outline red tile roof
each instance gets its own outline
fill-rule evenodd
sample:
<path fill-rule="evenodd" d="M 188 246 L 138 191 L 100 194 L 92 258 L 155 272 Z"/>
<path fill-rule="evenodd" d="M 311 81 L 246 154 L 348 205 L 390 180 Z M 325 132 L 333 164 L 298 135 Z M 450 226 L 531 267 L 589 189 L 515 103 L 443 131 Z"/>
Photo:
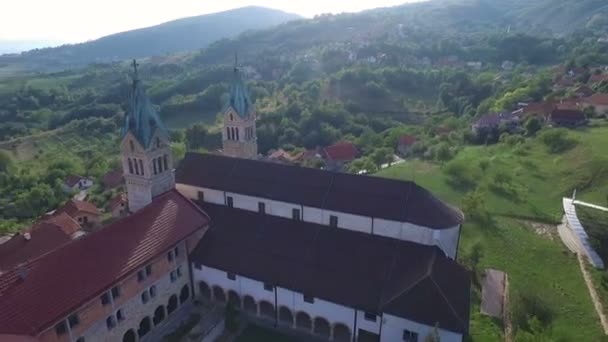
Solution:
<path fill-rule="evenodd" d="M 131 274 L 139 268 L 200 229 L 208 229 L 209 217 L 194 204 L 174 190 L 159 196 L 147 207 L 96 232 L 84 236 L 42 257 L 29 262 L 0 276 L 0 333 L 19 334 L 35 336 L 79 308 L 82 304 L 97 297 L 125 277 Z"/>
<path fill-rule="evenodd" d="M 35 259 L 56 249 L 71 241 L 70 234 L 67 234 L 57 225 L 46 222 L 40 222 L 23 233 L 14 236 L 6 242 L 0 245 L 0 275 L 29 260 Z"/>
<path fill-rule="evenodd" d="M 123 184 L 124 180 L 123 175 L 121 170 L 114 170 L 107 173 L 103 176 L 102 182 L 104 186 L 104 188 L 108 189 L 112 189 L 117 187 Z"/>
<path fill-rule="evenodd" d="M 110 200 L 109 208 L 112 210 L 117 206 L 121 204 L 126 204 L 127 202 L 127 196 L 125 193 L 121 193 L 119 194 Z"/>
<path fill-rule="evenodd" d="M 555 104 L 551 102 L 537 102 L 533 103 L 530 103 L 526 106 L 522 108 L 522 113 L 526 116 L 531 116 L 535 114 L 540 115 L 544 117 L 548 117 L 555 108 Z"/>
<path fill-rule="evenodd" d="M 89 202 L 76 200 L 72 199 L 66 203 L 63 207 L 58 209 L 56 213 L 66 213 L 73 218 L 77 213 L 82 212 L 94 215 L 99 215 L 99 211 L 95 205 Z"/>
<path fill-rule="evenodd" d="M 585 102 L 592 105 L 599 105 L 604 106 L 608 105 L 608 94 L 593 94 L 593 95 L 584 99 L 584 103 Z"/>
<path fill-rule="evenodd" d="M 350 142 L 346 141 L 341 141 L 329 146 L 324 148 L 324 154 L 327 159 L 338 161 L 351 161 L 357 158 L 358 151 L 354 144 Z"/>
<path fill-rule="evenodd" d="M 550 120 L 554 122 L 562 124 L 573 123 L 581 122 L 587 120 L 583 112 L 579 110 L 555 109 L 551 114 Z"/>
<path fill-rule="evenodd" d="M 592 84 L 595 83 L 599 83 L 603 81 L 608 81 L 608 74 L 592 74 L 589 79 L 588 82 L 588 83 Z"/>
<path fill-rule="evenodd" d="M 43 220 L 45 222 L 53 224 L 61 228 L 64 233 L 70 236 L 81 229 L 81 227 L 71 216 L 64 212 L 60 213 L 57 213 Z"/>
<path fill-rule="evenodd" d="M 399 138 L 398 144 L 402 146 L 410 146 L 414 144 L 417 140 L 418 139 L 414 136 L 410 135 L 404 135 Z"/>

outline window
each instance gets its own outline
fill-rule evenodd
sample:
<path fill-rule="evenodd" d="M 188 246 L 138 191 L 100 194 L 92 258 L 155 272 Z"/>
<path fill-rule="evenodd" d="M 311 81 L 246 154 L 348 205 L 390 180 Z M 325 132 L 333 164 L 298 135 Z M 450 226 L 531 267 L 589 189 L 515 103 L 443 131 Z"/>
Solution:
<path fill-rule="evenodd" d="M 171 282 L 175 282 L 177 278 L 176 272 L 175 271 L 171 271 L 170 276 Z"/>
<path fill-rule="evenodd" d="M 134 161 L 135 167 L 135 174 L 138 175 L 140 174 L 139 168 L 138 164 L 137 159 L 132 160 Z"/>
<path fill-rule="evenodd" d="M 156 291 L 156 286 L 154 285 L 152 286 L 151 286 L 149 290 L 150 296 L 152 298 L 154 298 L 155 297 L 157 292 Z"/>
<path fill-rule="evenodd" d="M 85 224 L 88 223 L 88 216 L 84 216 L 83 219 L 83 220 Z"/>
<path fill-rule="evenodd" d="M 306 295 L 303 295 L 303 298 L 304 302 L 312 304 L 313 302 L 314 304 L 314 297 Z"/>
<path fill-rule="evenodd" d="M 176 258 L 179 256 L 179 246 L 176 246 L 174 249 L 174 254 Z"/>
<path fill-rule="evenodd" d="M 273 290 L 273 285 L 268 283 L 264 283 L 264 288 L 266 291 L 273 292 L 274 288 Z"/>
<path fill-rule="evenodd" d="M 116 313 L 116 317 L 118 322 L 123 321 L 125 318 L 121 309 L 119 309 Z"/>
<path fill-rule="evenodd" d="M 150 276 L 152 272 L 152 268 L 151 265 L 147 265 L 145 268 L 145 271 L 146 277 Z"/>
<path fill-rule="evenodd" d="M 198 201 L 203 202 L 204 202 L 204 192 L 202 191 L 198 191 Z"/>
<path fill-rule="evenodd" d="M 234 119 L 233 115 L 231 112 L 229 116 L 230 117 L 230 121 L 233 121 Z"/>
<path fill-rule="evenodd" d="M 145 290 L 141 295 L 141 300 L 143 304 L 147 303 L 149 300 L 149 294 L 147 290 Z"/>
<path fill-rule="evenodd" d="M 157 136 L 156 141 L 156 147 L 159 148 L 161 147 L 161 143 L 159 138 Z"/>
<path fill-rule="evenodd" d="M 100 298 L 101 300 L 102 305 L 108 305 L 110 302 L 110 294 L 107 292 L 106 292 L 102 294 Z"/>
<path fill-rule="evenodd" d="M 68 317 L 68 321 L 70 328 L 76 327 L 79 323 L 79 318 L 77 314 L 73 314 Z"/>
<path fill-rule="evenodd" d="M 333 215 L 330 215 L 330 226 L 333 227 L 337 227 L 338 225 L 338 217 Z"/>
<path fill-rule="evenodd" d="M 153 172 L 155 176 L 158 172 L 157 167 L 157 163 L 156 159 L 153 159 Z"/>
<path fill-rule="evenodd" d="M 408 342 L 418 342 L 418 333 L 413 332 L 408 330 L 404 330 L 403 335 L 403 341 Z"/>
<path fill-rule="evenodd" d="M 237 126 L 236 131 L 236 139 L 237 141 L 240 140 L 239 133 L 239 129 Z"/>
<path fill-rule="evenodd" d="M 142 282 L 145 278 L 145 275 L 144 270 L 141 270 L 137 272 L 137 276 L 138 282 Z"/>
<path fill-rule="evenodd" d="M 226 127 L 226 134 L 227 140 L 228 140 L 232 139 L 230 137 L 230 128 L 228 127 Z"/>
<path fill-rule="evenodd" d="M 163 171 L 161 157 L 159 157 L 155 160 L 157 160 L 158 168 L 158 173 L 161 173 Z"/>
<path fill-rule="evenodd" d="M 165 155 L 163 157 L 163 169 L 166 170 L 168 169 L 168 157 L 169 156 Z"/>
<path fill-rule="evenodd" d="M 132 140 L 129 141 L 130 147 L 131 152 L 133 152 L 135 148 L 134 149 L 134 144 Z"/>
<path fill-rule="evenodd" d="M 228 207 L 233 208 L 233 197 L 229 196 L 227 198 L 227 203 Z"/>
<path fill-rule="evenodd" d="M 265 214 L 265 203 L 261 202 L 259 202 L 258 205 L 258 212 L 262 214 Z"/>
<path fill-rule="evenodd" d="M 144 171 L 143 162 L 140 158 L 139 160 L 139 164 L 141 172 L 141 175 L 144 175 Z"/>
<path fill-rule="evenodd" d="M 115 299 L 119 297 L 120 297 L 120 292 L 118 287 L 113 287 L 111 290 L 112 298 Z"/>
<path fill-rule="evenodd" d="M 167 255 L 167 258 L 169 262 L 173 261 L 174 258 L 173 251 L 169 251 Z"/>
<path fill-rule="evenodd" d="M 292 218 L 295 220 L 300 220 L 301 218 L 301 214 L 300 209 L 298 209 L 294 208 L 293 210 L 292 208 Z"/>
<path fill-rule="evenodd" d="M 78 342 L 85 342 L 85 338 L 84 337 L 80 337 L 75 341 Z"/>
<path fill-rule="evenodd" d="M 55 330 L 57 335 L 60 336 L 66 333 L 67 331 L 67 327 L 65 321 L 62 321 L 55 326 Z"/>
<path fill-rule="evenodd" d="M 128 158 L 128 162 L 129 172 L 131 174 L 133 174 L 134 170 L 133 169 L 133 164 L 131 158 Z"/>
<path fill-rule="evenodd" d="M 181 266 L 178 266 L 177 270 L 176 271 L 177 277 L 181 277 L 182 275 Z"/>
<path fill-rule="evenodd" d="M 365 320 L 371 321 L 372 322 L 376 322 L 377 318 L 378 317 L 374 314 L 369 312 L 365 312 L 364 316 Z"/>
<path fill-rule="evenodd" d="M 227 278 L 231 280 L 236 280 L 236 275 L 233 273 L 227 272 Z"/>
<path fill-rule="evenodd" d="M 114 316 L 112 315 L 108 317 L 107 317 L 106 321 L 106 325 L 108 329 L 111 329 L 115 327 L 116 325 L 116 321 Z"/>

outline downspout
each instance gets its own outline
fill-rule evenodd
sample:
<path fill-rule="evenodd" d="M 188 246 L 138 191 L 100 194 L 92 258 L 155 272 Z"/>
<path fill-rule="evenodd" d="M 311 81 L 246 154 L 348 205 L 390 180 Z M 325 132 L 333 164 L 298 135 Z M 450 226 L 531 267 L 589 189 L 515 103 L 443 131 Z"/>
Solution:
<path fill-rule="evenodd" d="M 461 237 L 462 223 L 458 228 L 458 238 L 455 253 L 454 258 L 453 260 L 457 261 L 457 258 L 459 247 Z"/>
<path fill-rule="evenodd" d="M 383 314 L 382 314 L 380 315 L 379 316 L 380 320 L 380 324 L 379 335 L 378 333 L 379 337 L 379 342 L 382 341 L 382 335 L 383 319 Z"/>
<path fill-rule="evenodd" d="M 278 325 L 278 314 L 279 310 L 278 305 L 278 296 L 277 291 L 278 293 L 278 289 L 275 285 L 274 291 L 275 297 L 275 329 Z"/>
<path fill-rule="evenodd" d="M 356 342 L 356 338 L 357 324 L 357 309 L 354 309 L 354 318 L 353 331 L 352 342 Z"/>

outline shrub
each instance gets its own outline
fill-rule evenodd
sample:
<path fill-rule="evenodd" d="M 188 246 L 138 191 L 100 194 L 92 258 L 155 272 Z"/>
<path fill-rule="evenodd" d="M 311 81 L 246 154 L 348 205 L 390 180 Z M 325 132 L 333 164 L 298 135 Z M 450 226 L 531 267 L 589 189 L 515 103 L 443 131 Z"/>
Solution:
<path fill-rule="evenodd" d="M 469 169 L 465 161 L 461 160 L 452 160 L 446 164 L 445 169 L 444 169 L 450 180 L 454 185 L 465 186 L 471 186 L 475 184 L 475 177 Z"/>
<path fill-rule="evenodd" d="M 546 130 L 541 133 L 539 137 L 541 141 L 545 144 L 551 153 L 558 153 L 566 151 L 576 146 L 577 142 L 574 138 L 570 137 L 568 132 L 566 129 L 560 128 L 556 129 Z"/>
<path fill-rule="evenodd" d="M 552 322 L 554 314 L 552 309 L 546 301 L 540 295 L 526 287 L 523 287 L 521 292 L 513 298 L 512 309 L 512 321 L 515 329 L 518 329 L 530 331 L 533 327 L 529 323 L 536 321 L 544 328 L 548 327 Z"/>
<path fill-rule="evenodd" d="M 536 117 L 532 117 L 526 121 L 525 126 L 526 133 L 528 136 L 532 136 L 536 134 L 542 127 L 542 124 L 540 120 Z"/>

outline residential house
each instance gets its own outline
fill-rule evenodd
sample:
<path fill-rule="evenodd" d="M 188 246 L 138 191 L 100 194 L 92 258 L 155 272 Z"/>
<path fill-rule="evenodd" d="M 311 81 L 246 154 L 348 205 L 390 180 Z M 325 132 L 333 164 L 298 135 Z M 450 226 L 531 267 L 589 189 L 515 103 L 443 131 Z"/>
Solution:
<path fill-rule="evenodd" d="M 343 171 L 346 164 L 356 159 L 359 153 L 356 147 L 352 142 L 346 141 L 340 141 L 332 145 L 326 147 L 322 149 L 321 154 L 325 162 L 325 169 L 333 171 Z"/>
<path fill-rule="evenodd" d="M 519 115 L 524 121 L 532 117 L 536 117 L 540 119 L 543 122 L 548 118 L 555 107 L 555 104 L 551 102 L 533 102 L 527 104 L 518 110 L 513 113 Z"/>
<path fill-rule="evenodd" d="M 296 161 L 298 156 L 292 156 L 291 154 L 284 150 L 279 148 L 280 149 L 274 150 L 270 150 L 268 153 L 267 157 L 265 159 L 269 161 L 274 162 L 286 164 L 294 164 Z"/>
<path fill-rule="evenodd" d="M 594 91 L 589 86 L 585 85 L 579 85 L 574 91 L 575 94 L 577 98 L 583 98 L 588 97 L 594 94 Z"/>
<path fill-rule="evenodd" d="M 102 183 L 104 187 L 105 191 L 106 190 L 114 189 L 123 185 L 124 185 L 124 177 L 122 171 L 123 170 L 112 170 L 105 174 L 102 179 Z"/>
<path fill-rule="evenodd" d="M 583 107 L 594 107 L 597 113 L 603 114 L 604 113 L 608 113 L 608 94 L 601 94 L 597 93 L 599 94 L 594 94 L 582 100 L 581 103 Z"/>
<path fill-rule="evenodd" d="M 554 126 L 567 127 L 573 128 L 587 124 L 587 119 L 582 111 L 577 109 L 565 109 L 555 108 L 550 115 L 547 121 Z"/>
<path fill-rule="evenodd" d="M 94 227 L 100 223 L 101 214 L 95 205 L 89 202 L 72 199 L 66 203 L 63 207 L 59 208 L 55 213 L 55 215 L 64 213 L 68 215 L 76 221 L 79 225 L 89 227 Z"/>
<path fill-rule="evenodd" d="M 121 193 L 111 199 L 109 204 L 109 208 L 112 214 L 113 219 L 114 218 L 119 218 L 127 215 L 128 213 L 128 205 L 127 196 L 125 193 Z"/>
<path fill-rule="evenodd" d="M 472 126 L 472 131 L 477 134 L 490 131 L 497 130 L 499 129 L 501 125 L 505 125 L 508 131 L 514 131 L 521 123 L 520 116 L 516 113 L 502 112 L 500 113 L 493 113 L 484 115 L 477 120 Z"/>
<path fill-rule="evenodd" d="M 416 143 L 417 139 L 415 136 L 411 135 L 404 135 L 400 137 L 399 136 L 397 149 L 402 156 L 404 156 L 408 155 L 411 151 L 412 146 Z"/>
<path fill-rule="evenodd" d="M 92 179 L 72 174 L 67 176 L 64 182 L 64 191 L 69 192 L 85 190 L 93 186 L 94 183 Z"/>
<path fill-rule="evenodd" d="M 588 84 L 592 85 L 597 84 L 603 82 L 608 82 L 608 73 L 595 74 L 595 73 L 591 75 L 588 81 Z"/>

